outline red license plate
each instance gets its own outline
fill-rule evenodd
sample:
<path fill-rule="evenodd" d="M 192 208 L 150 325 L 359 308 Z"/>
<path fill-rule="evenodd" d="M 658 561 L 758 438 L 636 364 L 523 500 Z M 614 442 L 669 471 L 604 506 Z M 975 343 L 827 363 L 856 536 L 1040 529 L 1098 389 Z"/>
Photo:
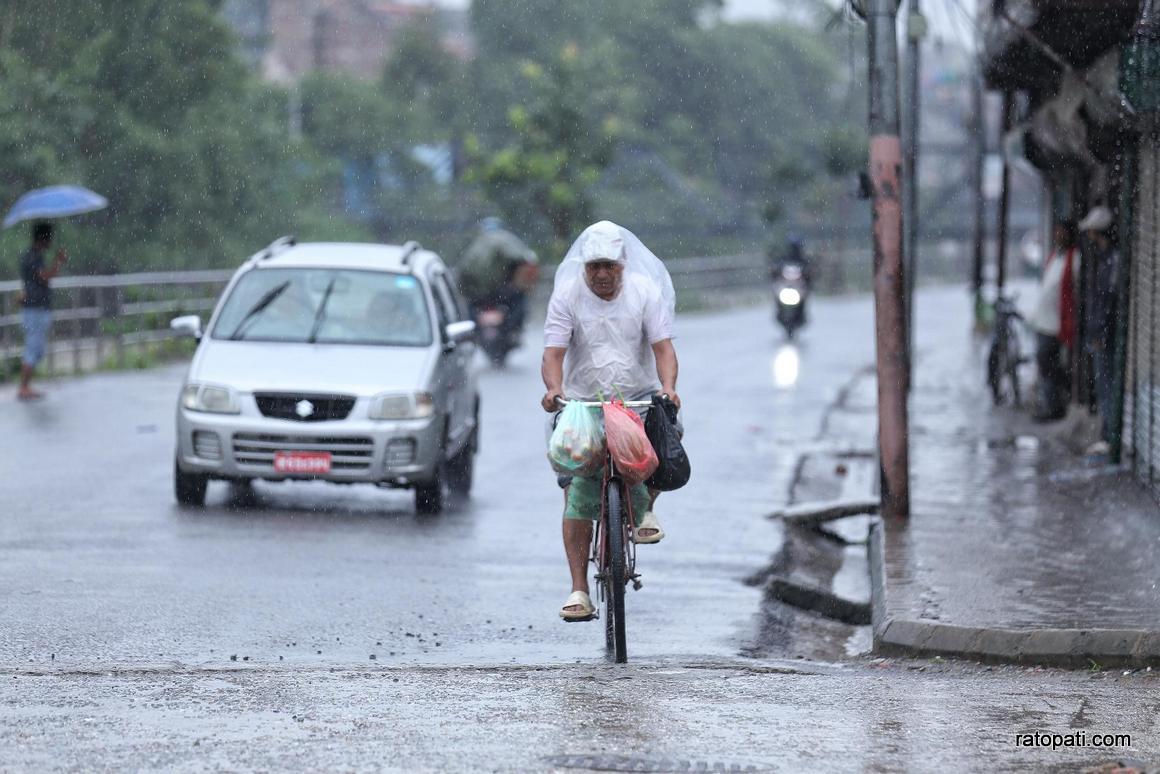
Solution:
<path fill-rule="evenodd" d="M 331 472 L 332 456 L 329 452 L 293 452 L 277 451 L 274 457 L 274 468 L 276 472 L 304 474 L 324 474 Z"/>

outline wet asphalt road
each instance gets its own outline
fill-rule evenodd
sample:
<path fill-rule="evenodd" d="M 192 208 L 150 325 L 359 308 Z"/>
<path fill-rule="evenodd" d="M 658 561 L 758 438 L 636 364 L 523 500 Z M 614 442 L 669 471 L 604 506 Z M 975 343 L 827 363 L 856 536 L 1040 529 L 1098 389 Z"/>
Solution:
<path fill-rule="evenodd" d="M 1157 673 L 1092 673 L 862 658 L 839 665 L 743 657 L 758 635 L 759 592 L 742 583 L 779 549 L 782 534 L 762 515 L 784 501 L 798 452 L 816 436 L 824 412 L 853 373 L 871 361 L 872 306 L 865 297 L 819 300 L 801 342 L 787 347 L 762 309 L 682 317 L 678 330 L 687 443 L 696 471 L 690 487 L 660 500 L 667 540 L 640 550 L 645 587 L 628 598 L 630 665 L 606 664 L 599 625 L 563 625 L 555 615 L 569 588 L 559 538 L 560 495 L 545 460 L 535 337 L 504 372 L 484 371 L 483 447 L 472 500 L 437 518 L 418 518 L 406 493 L 319 485 L 258 485 L 253 501 L 236 500 L 223 484 L 213 487 L 205 511 L 178 509 L 170 492 L 173 410 L 182 369 L 91 376 L 49 384 L 50 399 L 34 406 L 0 398 L 0 771 L 480 771 L 666 770 L 664 761 L 720 762 L 769 771 L 1072 771 L 1126 757 L 1160 760 L 1155 709 L 1160 703 Z M 1018 747 L 1017 732 L 1131 734 L 1131 746 L 1047 750 Z M 919 302 L 936 310 L 946 291 L 926 291 Z"/>
<path fill-rule="evenodd" d="M 172 498 L 173 411 L 184 368 L 97 375 L 50 384 L 48 400 L 30 406 L 2 396 L 0 469 L 0 600 L 7 625 L 0 640 L 0 664 L 176 663 L 199 666 L 233 663 L 366 664 L 463 663 L 474 664 L 592 662 L 604 657 L 599 623 L 564 625 L 556 615 L 570 588 L 559 537 L 562 497 L 545 459 L 538 334 L 534 331 L 505 371 L 482 369 L 482 446 L 472 498 L 437 518 L 417 517 L 408 492 L 310 483 L 256 483 L 253 499 L 240 498 L 224 483 L 212 484 L 205 510 L 179 508 Z M 766 308 L 682 317 L 678 330 L 687 443 L 696 474 L 687 489 L 661 497 L 658 510 L 669 536 L 638 553 L 645 588 L 628 596 L 630 656 L 638 660 L 733 658 L 751 642 L 759 593 L 741 581 L 764 566 L 780 544 L 779 527 L 761 517 L 784 500 L 798 442 L 816 435 L 822 413 L 852 369 L 869 358 L 868 329 L 871 309 L 865 299 L 819 302 L 814 325 L 791 347 L 773 329 Z"/>

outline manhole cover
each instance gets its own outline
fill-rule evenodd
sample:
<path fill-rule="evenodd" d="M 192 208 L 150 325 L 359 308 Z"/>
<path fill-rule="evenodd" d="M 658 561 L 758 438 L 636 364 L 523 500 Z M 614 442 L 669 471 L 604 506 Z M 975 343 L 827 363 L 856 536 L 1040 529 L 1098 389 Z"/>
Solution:
<path fill-rule="evenodd" d="M 551 765 L 562 768 L 584 769 L 598 771 L 627 772 L 756 772 L 761 770 L 754 766 L 745 764 L 719 762 L 670 759 L 658 759 L 616 755 L 556 755 L 543 759 Z"/>

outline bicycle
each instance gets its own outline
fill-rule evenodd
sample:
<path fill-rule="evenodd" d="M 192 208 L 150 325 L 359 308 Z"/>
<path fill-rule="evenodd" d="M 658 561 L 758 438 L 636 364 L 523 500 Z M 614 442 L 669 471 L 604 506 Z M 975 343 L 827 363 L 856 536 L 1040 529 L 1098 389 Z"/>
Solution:
<path fill-rule="evenodd" d="M 618 473 L 612 455 L 608 454 L 606 459 L 601 490 L 601 514 L 594 527 L 589 561 L 595 566 L 599 605 L 604 607 L 606 649 L 614 656 L 615 663 L 627 663 L 627 644 L 624 597 L 626 587 L 630 581 L 636 591 L 644 585 L 635 570 L 636 557 L 634 536 L 635 522 L 629 489 Z M 650 407 L 651 401 L 624 401 L 625 408 Z M 601 407 L 602 402 L 581 402 L 584 407 Z M 567 403 L 557 396 L 556 402 L 561 408 Z"/>
<path fill-rule="evenodd" d="M 1015 406 L 1022 407 L 1018 367 L 1031 359 L 1022 355 L 1021 346 L 1016 323 L 1024 319 L 1015 306 L 1015 296 L 999 296 L 996 300 L 994 305 L 995 317 L 987 363 L 987 381 L 992 393 L 994 405 L 999 406 L 1005 403 L 1008 396 L 1006 386 L 1009 383 L 1011 397 Z"/>

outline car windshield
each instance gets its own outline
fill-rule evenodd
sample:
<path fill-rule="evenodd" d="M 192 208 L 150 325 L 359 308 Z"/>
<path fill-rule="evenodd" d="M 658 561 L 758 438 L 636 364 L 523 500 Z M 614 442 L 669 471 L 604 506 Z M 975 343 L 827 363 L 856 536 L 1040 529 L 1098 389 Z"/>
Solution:
<path fill-rule="evenodd" d="M 302 343 L 306 342 L 403 346 L 426 346 L 432 343 L 432 330 L 425 296 L 418 280 L 410 275 L 371 271 L 300 268 L 253 269 L 241 277 L 228 296 L 212 332 L 213 339 Z"/>

